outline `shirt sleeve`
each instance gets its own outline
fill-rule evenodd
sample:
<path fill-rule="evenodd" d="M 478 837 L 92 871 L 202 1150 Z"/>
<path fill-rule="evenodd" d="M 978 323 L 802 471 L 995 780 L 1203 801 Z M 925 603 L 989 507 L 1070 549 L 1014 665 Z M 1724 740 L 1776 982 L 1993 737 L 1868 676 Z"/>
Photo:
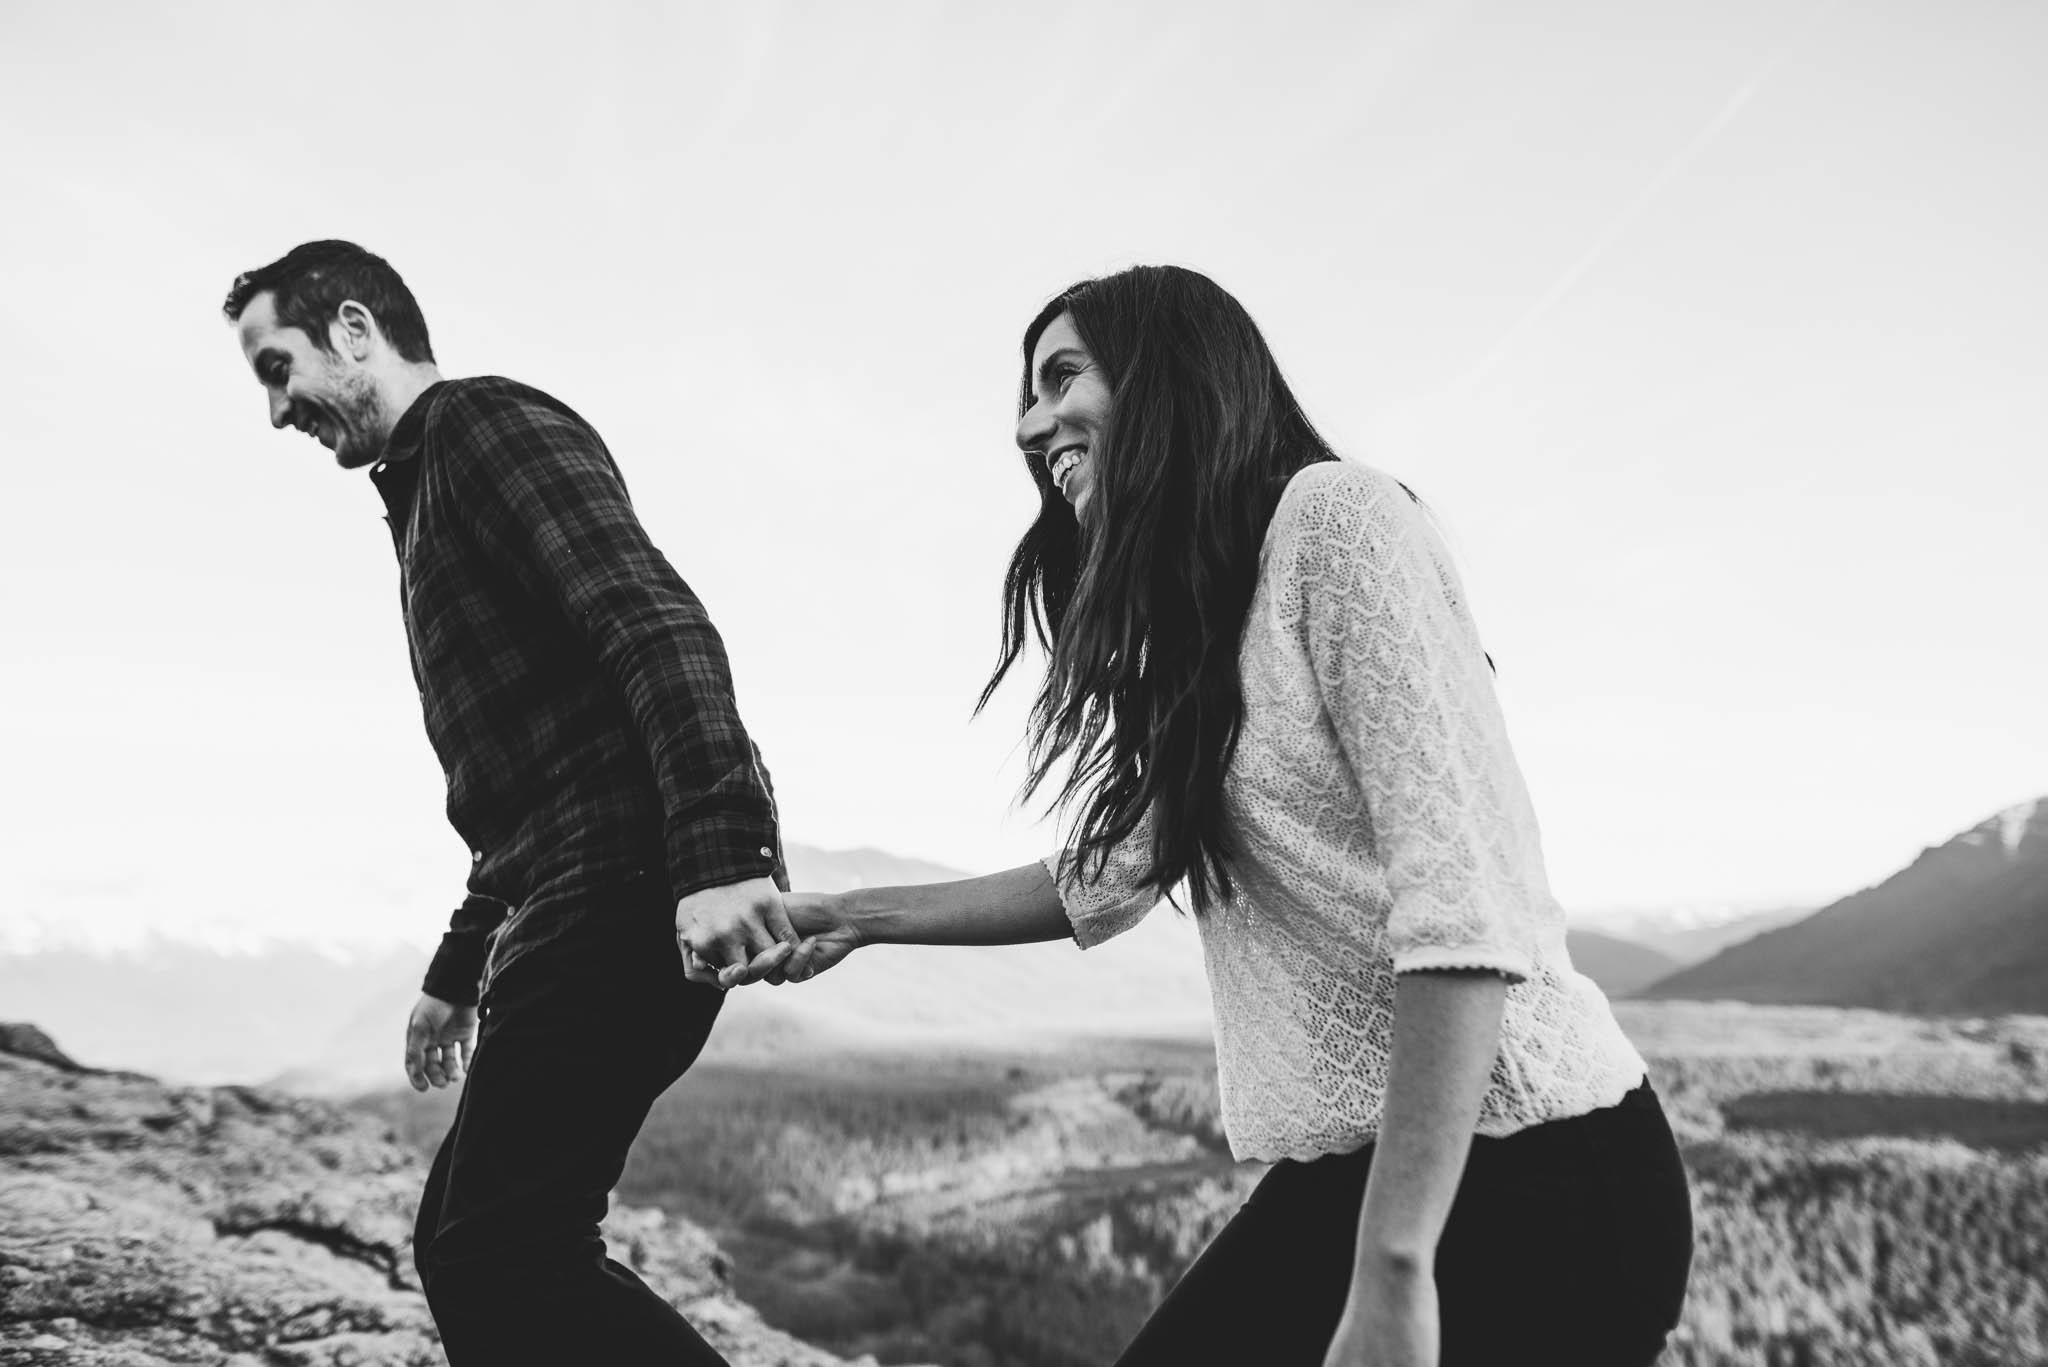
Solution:
<path fill-rule="evenodd" d="M 441 457 L 458 502 L 483 552 L 535 599 L 553 605 L 592 649 L 602 674 L 624 704 L 646 750 L 664 808 L 664 837 L 672 892 L 677 898 L 706 888 L 774 874 L 780 847 L 774 803 L 756 751 L 737 713 L 726 651 L 701 602 L 648 538 L 630 503 L 618 470 L 596 432 L 573 414 L 515 390 L 479 386 L 450 395 L 460 409 Z"/>
<path fill-rule="evenodd" d="M 1334 467 L 1311 484 L 1293 511 L 1292 563 L 1316 682 L 1343 754 L 1360 788 L 1393 903 L 1387 931 L 1395 972 L 1458 968 L 1491 969 L 1516 982 L 1533 972 L 1538 907 L 1549 900 L 1532 807 L 1509 744 L 1487 661 L 1446 549 L 1424 512 L 1396 481 L 1359 467 Z"/>
<path fill-rule="evenodd" d="M 1056 886 L 1076 943 L 1084 950 L 1094 947 L 1138 925 L 1161 899 L 1160 894 L 1140 882 L 1150 864 L 1152 827 L 1149 815 L 1125 839 L 1112 848 L 1098 870 L 1095 860 L 1078 861 L 1071 849 L 1042 857 L 1041 862 Z"/>
<path fill-rule="evenodd" d="M 490 937 L 507 915 L 507 907 L 494 900 L 472 894 L 451 914 L 449 931 L 445 932 L 425 974 L 422 989 L 426 994 L 456 1005 L 473 1006 L 478 1002 L 480 981 L 487 956 Z"/>

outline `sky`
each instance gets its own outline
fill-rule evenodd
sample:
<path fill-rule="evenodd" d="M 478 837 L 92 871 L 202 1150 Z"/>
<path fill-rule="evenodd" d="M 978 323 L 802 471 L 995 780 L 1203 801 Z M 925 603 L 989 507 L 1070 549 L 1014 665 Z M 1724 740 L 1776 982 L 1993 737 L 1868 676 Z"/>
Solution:
<path fill-rule="evenodd" d="M 1143 261 L 1200 268 L 1247 304 L 1317 424 L 1344 453 L 1409 481 L 1447 529 L 1489 649 L 1559 896 L 1572 911 L 1818 904 L 1875 881 L 1965 826 L 2048 791 L 2043 529 L 2048 527 L 2048 85 L 2048 8 L 2020 3 L 1780 3 L 1049 4 L 121 6 L 12 1 L 1 11 L 0 428 L 14 512 L 0 546 L 1 944 L 47 935 L 433 939 L 465 876 L 406 666 L 393 560 L 373 488 L 299 433 L 275 433 L 218 305 L 233 277 L 312 237 L 351 237 L 392 260 L 421 301 L 446 373 L 514 375 L 571 403 L 606 436 L 653 536 L 708 605 L 733 657 L 740 707 L 775 772 L 789 840 L 877 847 L 977 871 L 1025 862 L 1056 836 L 1016 799 L 1026 685 L 969 716 L 995 652 L 1001 571 L 1035 504 L 1011 438 L 1021 328 L 1071 281 Z"/>

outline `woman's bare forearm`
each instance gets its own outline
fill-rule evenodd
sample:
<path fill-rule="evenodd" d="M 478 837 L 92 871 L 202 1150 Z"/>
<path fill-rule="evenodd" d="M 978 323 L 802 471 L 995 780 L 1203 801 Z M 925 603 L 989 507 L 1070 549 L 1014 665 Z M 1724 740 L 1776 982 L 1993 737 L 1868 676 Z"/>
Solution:
<path fill-rule="evenodd" d="M 1363 1277 L 1401 1272 L 1427 1274 L 1464 1170 L 1472 1136 L 1498 1049 L 1507 982 L 1487 971 L 1415 971 L 1397 978 L 1392 1041 L 1382 1119 L 1360 1216 L 1356 1275 Z"/>
<path fill-rule="evenodd" d="M 984 876 L 944 883 L 853 890 L 841 895 L 841 902 L 865 943 L 1000 945 L 1052 940 L 1070 936 L 1071 929 L 1055 885 L 1042 864 L 1035 863 Z"/>

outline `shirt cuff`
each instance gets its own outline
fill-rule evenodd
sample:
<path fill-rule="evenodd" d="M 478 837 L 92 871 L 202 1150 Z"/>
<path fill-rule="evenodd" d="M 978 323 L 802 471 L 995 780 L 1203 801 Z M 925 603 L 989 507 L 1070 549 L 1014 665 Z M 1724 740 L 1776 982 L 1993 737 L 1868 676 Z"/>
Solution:
<path fill-rule="evenodd" d="M 778 834 L 771 827 L 764 829 L 759 822 L 736 815 L 721 817 L 697 816 L 681 827 L 670 829 L 666 843 L 671 896 L 674 901 L 706 889 L 764 877 L 773 879 L 780 890 L 787 891 L 789 886 Z"/>
<path fill-rule="evenodd" d="M 1490 971 L 1500 974 L 1511 985 L 1524 981 L 1534 972 L 1534 964 L 1526 954 L 1494 946 L 1453 947 L 1423 946 L 1402 951 L 1393 956 L 1393 969 L 1396 975 L 1420 971 L 1454 971 L 1461 970 Z"/>
<path fill-rule="evenodd" d="M 1040 857 L 1040 861 L 1054 885 L 1070 927 L 1070 935 L 1081 950 L 1091 949 L 1131 929 L 1147 915 L 1160 899 L 1157 895 L 1143 891 L 1133 894 L 1125 890 L 1121 899 L 1113 893 L 1104 896 L 1098 889 L 1091 897 L 1071 879 L 1062 877 L 1062 870 L 1069 865 L 1066 856 L 1057 853 Z"/>
<path fill-rule="evenodd" d="M 480 982 L 490 940 L 488 934 L 469 931 L 452 930 L 445 933 L 427 969 L 422 986 L 425 994 L 457 1006 L 474 1006 L 478 1002 Z"/>

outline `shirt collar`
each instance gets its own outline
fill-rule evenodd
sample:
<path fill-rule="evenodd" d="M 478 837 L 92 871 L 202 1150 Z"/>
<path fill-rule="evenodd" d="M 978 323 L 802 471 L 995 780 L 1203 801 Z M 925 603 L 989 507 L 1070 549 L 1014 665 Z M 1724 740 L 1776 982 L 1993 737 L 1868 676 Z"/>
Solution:
<path fill-rule="evenodd" d="M 428 410 L 435 395 L 448 381 L 437 381 L 418 396 L 401 417 L 388 438 L 383 455 L 370 467 L 369 475 L 387 507 L 387 521 L 391 523 L 395 537 L 399 525 L 408 515 L 418 481 L 419 463 L 417 458 L 424 440 Z"/>
<path fill-rule="evenodd" d="M 378 468 L 410 461 L 416 457 L 424 438 L 427 415 L 432 400 L 448 382 L 440 380 L 430 385 L 419 394 L 396 423 L 387 441 L 383 455 L 377 463 Z"/>

